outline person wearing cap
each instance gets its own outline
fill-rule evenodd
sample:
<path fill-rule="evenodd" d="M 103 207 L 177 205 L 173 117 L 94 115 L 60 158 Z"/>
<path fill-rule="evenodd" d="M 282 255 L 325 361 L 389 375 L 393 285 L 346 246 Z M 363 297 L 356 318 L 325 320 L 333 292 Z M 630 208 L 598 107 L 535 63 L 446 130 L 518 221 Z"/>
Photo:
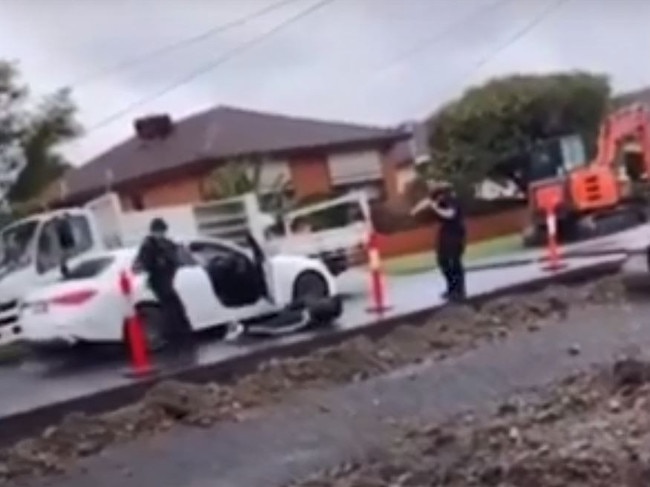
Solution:
<path fill-rule="evenodd" d="M 168 226 L 162 218 L 154 218 L 150 224 L 149 233 L 143 241 L 139 249 L 137 261 L 147 275 L 147 281 L 149 286 L 162 308 L 167 321 L 165 333 L 171 342 L 178 345 L 186 344 L 191 336 L 191 326 L 187 317 L 183 303 L 174 287 L 174 279 L 179 266 L 177 245 L 167 237 Z"/>
<path fill-rule="evenodd" d="M 460 301 L 466 297 L 465 274 L 463 259 L 466 243 L 466 231 L 463 212 L 450 184 L 444 182 L 431 185 L 429 196 L 416 205 L 411 212 L 413 216 L 424 210 L 433 210 L 439 221 L 439 226 L 436 245 L 437 263 L 446 282 L 446 290 L 443 294 L 443 298 L 454 301 Z"/>

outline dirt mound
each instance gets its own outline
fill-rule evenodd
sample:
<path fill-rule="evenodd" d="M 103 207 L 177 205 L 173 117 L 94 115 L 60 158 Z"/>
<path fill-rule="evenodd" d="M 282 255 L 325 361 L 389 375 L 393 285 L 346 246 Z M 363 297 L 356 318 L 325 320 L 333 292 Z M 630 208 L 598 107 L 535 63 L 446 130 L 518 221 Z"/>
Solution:
<path fill-rule="evenodd" d="M 70 415 L 59 425 L 49 428 L 39 437 L 26 440 L 0 453 L 0 480 L 27 475 L 61 471 L 76 458 L 94 454 L 111 444 L 163 431 L 178 423 L 205 427 L 224 419 L 238 419 L 241 411 L 282 400 L 291 391 L 301 388 L 320 387 L 361 380 L 384 373 L 389 370 L 429 358 L 443 359 L 450 354 L 457 354 L 488 340 L 501 339 L 517 328 L 533 330 L 547 320 L 562 318 L 571 306 L 580 306 L 595 302 L 603 304 L 620 302 L 619 282 L 614 278 L 579 288 L 552 287 L 536 293 L 502 298 L 487 303 L 477 309 L 466 306 L 449 307 L 433 314 L 426 323 L 419 325 L 402 325 L 378 340 L 360 337 L 349 340 L 337 346 L 323 348 L 305 356 L 271 360 L 260 365 L 255 372 L 241 377 L 234 384 L 222 385 L 216 384 L 196 385 L 171 381 L 162 382 L 150 389 L 139 403 L 100 416 Z M 617 372 L 622 382 L 633 381 L 633 372 Z"/>
<path fill-rule="evenodd" d="M 294 483 L 293 487 L 338 487 L 443 485 L 450 487 L 464 487 L 469 485 L 527 487 L 609 487 L 614 486 L 647 487 L 650 472 L 650 385 L 647 374 L 650 364 L 632 358 L 615 361 L 611 370 L 573 377 L 551 388 L 546 399 L 534 403 L 512 402 L 500 407 L 494 416 L 481 419 L 459 418 L 444 426 L 436 425 L 411 429 L 386 450 L 382 456 L 351 468 L 335 469 L 321 473 L 306 481 Z"/>

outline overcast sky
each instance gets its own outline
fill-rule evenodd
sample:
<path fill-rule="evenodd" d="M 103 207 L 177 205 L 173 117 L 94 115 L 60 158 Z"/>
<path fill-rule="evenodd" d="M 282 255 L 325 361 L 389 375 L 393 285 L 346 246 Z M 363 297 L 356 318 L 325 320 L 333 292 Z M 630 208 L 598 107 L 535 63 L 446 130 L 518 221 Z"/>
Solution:
<path fill-rule="evenodd" d="M 494 75 L 516 71 L 541 71 L 577 68 L 608 72 L 619 91 L 650 85 L 650 30 L 650 0 L 383 0 L 285 0 L 283 6 L 232 29 L 204 37 L 202 41 L 183 44 L 181 48 L 134 63 L 128 61 L 244 17 L 280 1 L 276 0 L 0 0 L 0 58 L 18 60 L 27 81 L 40 94 L 67 85 L 72 85 L 83 123 L 89 130 L 87 136 L 67 149 L 73 163 L 80 164 L 131 133 L 133 118 L 147 113 L 168 112 L 177 118 L 219 103 L 328 119 L 387 124 L 423 116 L 467 86 Z M 315 10 L 246 50 L 240 47 L 301 12 L 323 3 Z M 206 72 L 162 96 L 155 96 L 201 70 Z M 239 52 L 210 71 L 209 66 L 235 48 Z M 139 106 L 120 117 L 113 117 L 135 103 Z M 122 69 L 110 69 L 126 62 Z M 112 116 L 112 123 L 101 123 Z"/>

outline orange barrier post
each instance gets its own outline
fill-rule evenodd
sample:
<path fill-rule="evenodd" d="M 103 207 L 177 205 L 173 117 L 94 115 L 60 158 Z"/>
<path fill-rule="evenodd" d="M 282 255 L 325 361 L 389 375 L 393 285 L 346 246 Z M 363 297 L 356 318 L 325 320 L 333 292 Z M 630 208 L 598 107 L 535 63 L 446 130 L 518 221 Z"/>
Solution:
<path fill-rule="evenodd" d="M 142 323 L 138 314 L 133 304 L 132 295 L 133 292 L 131 279 L 127 272 L 123 270 L 120 274 L 119 284 L 121 292 L 127 305 L 127 316 L 125 317 L 126 335 L 128 342 L 131 359 L 131 369 L 126 373 L 130 377 L 142 378 L 154 374 L 156 371 L 151 362 Z"/>
<path fill-rule="evenodd" d="M 377 234 L 371 230 L 368 242 L 368 255 L 371 284 L 371 295 L 372 303 L 367 311 L 373 313 L 382 314 L 391 308 L 386 302 L 384 283 L 384 278 L 380 254 L 378 246 L 378 241 Z"/>
<path fill-rule="evenodd" d="M 547 242 L 547 262 L 542 268 L 547 271 L 555 271 L 563 269 L 567 267 L 566 263 L 562 261 L 557 240 L 557 221 L 555 207 L 549 205 L 546 209 Z"/>

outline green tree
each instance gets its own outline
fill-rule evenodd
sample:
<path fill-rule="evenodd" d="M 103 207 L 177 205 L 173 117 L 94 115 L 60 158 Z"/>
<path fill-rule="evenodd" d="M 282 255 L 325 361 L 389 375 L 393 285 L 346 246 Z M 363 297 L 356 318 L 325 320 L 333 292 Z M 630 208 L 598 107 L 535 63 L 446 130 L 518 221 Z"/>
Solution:
<path fill-rule="evenodd" d="M 263 207 L 267 209 L 280 212 L 285 209 L 287 204 L 285 196 L 288 183 L 284 178 L 279 176 L 266 187 L 262 187 L 262 173 L 264 161 L 261 157 L 245 157 L 232 159 L 219 164 L 213 169 L 204 182 L 204 195 L 210 199 L 221 199 L 239 196 L 251 192 L 257 195 Z"/>
<path fill-rule="evenodd" d="M 8 192 L 8 198 L 11 203 L 25 202 L 37 196 L 51 183 L 63 174 L 69 166 L 65 159 L 57 150 L 60 144 L 67 142 L 81 134 L 81 128 L 75 119 L 76 108 L 71 98 L 70 89 L 63 89 L 36 102 L 31 99 L 28 88 L 22 81 L 15 65 L 11 63 L 0 61 L 0 152 L 10 147 L 18 147 L 25 164 L 24 168 L 19 174 L 17 179 Z"/>
<path fill-rule="evenodd" d="M 427 176 L 447 178 L 458 187 L 467 189 L 488 177 L 513 180 L 523 191 L 527 186 L 527 168 L 530 148 L 535 142 L 558 135 L 577 134 L 582 135 L 589 146 L 593 146 L 600 123 L 609 106 L 610 86 L 606 76 L 581 72 L 544 75 L 516 75 L 494 79 L 481 86 L 469 89 L 461 98 L 450 103 L 429 118 L 427 122 L 432 161 Z"/>

